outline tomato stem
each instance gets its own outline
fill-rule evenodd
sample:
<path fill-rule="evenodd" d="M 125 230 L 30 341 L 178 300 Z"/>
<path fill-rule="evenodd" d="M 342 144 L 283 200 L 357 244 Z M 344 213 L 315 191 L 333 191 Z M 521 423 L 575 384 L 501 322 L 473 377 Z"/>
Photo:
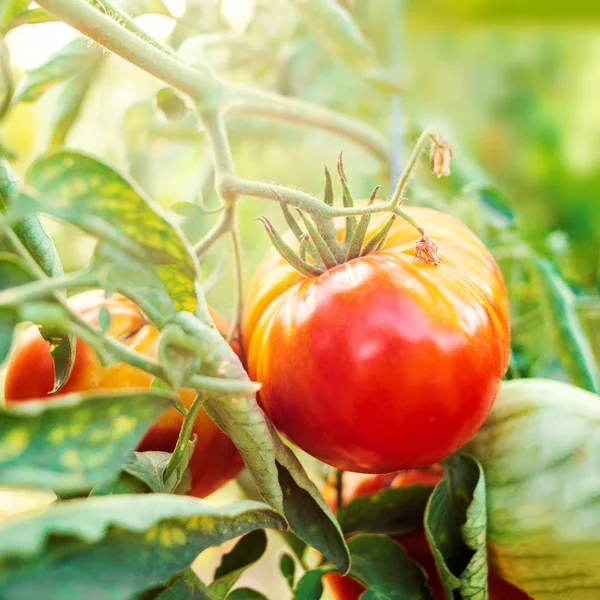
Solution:
<path fill-rule="evenodd" d="M 394 222 L 398 215 L 393 214 L 385 224 L 379 228 L 365 245 L 361 251 L 361 256 L 364 256 L 372 252 L 379 250 L 384 244 Z"/>
<path fill-rule="evenodd" d="M 322 261 L 326 268 L 332 268 L 338 264 L 339 264 L 333 250 L 327 242 L 310 220 L 310 219 L 299 210 L 297 210 L 311 238 Z"/>
<path fill-rule="evenodd" d="M 336 512 L 340 510 L 343 505 L 343 479 L 344 471 L 340 469 L 336 469 L 335 474 L 336 501 Z"/>
<path fill-rule="evenodd" d="M 194 401 L 188 410 L 184 418 L 183 422 L 176 445 L 164 471 L 163 476 L 163 481 L 166 482 L 180 465 L 180 472 L 182 475 L 188 464 L 181 465 L 187 454 L 187 462 L 191 456 L 191 452 L 187 452 L 187 447 L 191 440 L 193 427 L 200 409 L 203 405 L 205 399 L 199 392 Z"/>
<path fill-rule="evenodd" d="M 337 164 L 337 168 L 341 185 L 342 185 L 343 195 L 343 205 L 347 208 L 354 208 L 354 202 L 347 181 L 343 165 L 343 158 L 342 153 L 340 153 Z M 357 225 L 356 217 L 352 214 L 349 214 L 346 218 L 346 225 L 344 241 L 345 245 L 349 245 Z"/>
<path fill-rule="evenodd" d="M 287 243 L 281 237 L 277 232 L 269 220 L 264 217 L 256 218 L 262 223 L 266 231 L 269 236 L 274 247 L 281 256 L 285 260 L 301 273 L 308 277 L 319 276 L 324 270 L 301 259 Z"/>
<path fill-rule="evenodd" d="M 418 159 L 424 149 L 427 142 L 433 134 L 432 129 L 425 129 L 421 134 L 418 139 L 409 158 L 408 162 L 400 176 L 395 190 L 390 203 L 390 210 L 394 211 L 399 205 L 405 188 L 411 175 L 412 175 Z"/>
<path fill-rule="evenodd" d="M 241 241 L 238 228 L 235 224 L 231 231 L 232 242 L 235 265 L 236 286 L 235 291 L 234 314 L 229 332 L 227 338 L 228 343 L 231 343 L 232 339 L 237 335 L 241 363 L 246 367 L 246 359 L 243 341 L 243 319 L 244 297 L 243 270 L 243 259 Z"/>
<path fill-rule="evenodd" d="M 371 216 L 369 213 L 361 216 L 348 247 L 346 258 L 346 262 L 360 256 L 362 251 L 365 237 L 370 223 Z M 371 205 L 375 199 L 380 186 L 378 184 L 373 191 L 368 201 L 368 205 Z"/>
<path fill-rule="evenodd" d="M 325 204 L 329 206 L 333 206 L 334 196 L 331 176 L 329 171 L 326 165 L 324 167 L 325 177 L 324 200 Z"/>

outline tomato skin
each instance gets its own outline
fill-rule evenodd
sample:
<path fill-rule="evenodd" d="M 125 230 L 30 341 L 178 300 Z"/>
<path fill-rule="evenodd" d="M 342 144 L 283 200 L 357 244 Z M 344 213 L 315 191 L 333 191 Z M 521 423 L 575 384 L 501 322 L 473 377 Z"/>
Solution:
<path fill-rule="evenodd" d="M 322 461 L 342 470 L 367 473 L 382 473 L 427 466 L 443 459 L 473 436 L 489 413 L 508 363 L 509 345 L 508 303 L 501 273 L 485 246 L 466 226 L 448 215 L 429 209 L 408 209 L 438 245 L 442 265 L 434 267 L 414 259 L 414 246 L 418 235 L 409 224 L 398 218 L 382 250 L 335 267 L 317 277 L 307 278 L 294 271 L 274 250 L 267 255 L 251 283 L 245 335 L 249 375 L 262 384 L 260 403 L 276 427 L 302 449 Z M 372 220 L 371 233 L 385 216 Z"/>
<path fill-rule="evenodd" d="M 243 466 L 243 462 L 236 448 L 226 435 L 215 426 L 202 407 L 193 428 L 198 438 L 190 463 L 192 478 L 191 496 L 205 497 L 236 476 Z M 107 308 L 111 316 L 108 334 L 120 340 L 130 348 L 151 358 L 157 357 L 159 331 L 147 322 L 134 304 L 123 296 L 115 295 L 107 299 L 102 290 L 92 290 L 72 297 L 68 302 L 82 317 L 93 325 L 98 326 L 98 313 L 102 306 Z M 49 344 L 40 335 L 37 327 L 33 326 L 24 333 L 9 361 L 5 383 L 5 397 L 7 404 L 41 398 L 49 395 L 53 387 L 54 373 Z M 75 361 L 71 377 L 56 395 L 99 389 L 148 388 L 153 380 L 151 375 L 124 363 L 102 367 L 93 350 L 77 338 Z M 140 442 L 137 449 L 141 451 L 156 450 L 172 452 L 176 444 L 184 417 L 172 407 L 160 416 Z M 185 407 L 189 407 L 195 398 L 194 390 L 184 389 L 179 394 Z M 227 332 L 227 321 L 212 309 L 211 314 L 220 332 Z"/>
<path fill-rule="evenodd" d="M 435 486 L 443 477 L 442 467 L 434 465 L 429 469 L 423 469 L 404 471 L 396 474 L 378 475 L 370 475 L 351 473 L 344 473 L 343 495 L 345 504 L 357 497 L 375 493 L 387 487 L 398 488 L 414 485 L 424 485 Z M 402 546 L 408 556 L 424 570 L 434 598 L 438 600 L 445 600 L 445 594 L 423 528 L 401 535 L 391 537 Z M 366 588 L 349 577 L 343 577 L 337 573 L 331 573 L 324 577 L 324 582 L 334 600 L 358 600 Z M 489 600 L 531 600 L 527 594 L 502 578 L 490 569 L 488 577 L 488 586 Z M 334 487 L 328 484 L 323 491 L 324 497 L 333 511 L 336 499 Z"/>

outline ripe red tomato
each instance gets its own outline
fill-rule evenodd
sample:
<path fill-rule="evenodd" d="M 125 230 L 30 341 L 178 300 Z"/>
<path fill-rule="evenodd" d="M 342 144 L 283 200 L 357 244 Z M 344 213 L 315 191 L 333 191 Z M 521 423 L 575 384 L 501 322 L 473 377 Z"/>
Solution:
<path fill-rule="evenodd" d="M 275 426 L 299 447 L 322 461 L 345 471 L 381 473 L 428 466 L 448 456 L 476 433 L 490 411 L 508 363 L 509 331 L 507 295 L 499 268 L 481 241 L 463 224 L 450 216 L 428 208 L 406 209 L 438 244 L 441 264 L 433 267 L 413 257 L 417 233 L 407 222 L 397 219 L 382 250 L 337 266 L 314 278 L 299 274 L 273 250 L 268 253 L 251 283 L 244 339 L 247 347 L 248 367 L 251 378 L 262 383 L 260 402 Z M 371 233 L 385 220 L 384 214 L 372 219 Z"/>
<path fill-rule="evenodd" d="M 205 497 L 223 485 L 237 474 L 243 466 L 243 462 L 236 448 L 226 435 L 216 427 L 202 407 L 193 428 L 193 432 L 197 434 L 197 443 L 189 464 L 192 477 L 191 496 Z M 107 333 L 135 351 L 156 359 L 159 333 L 155 327 L 146 321 L 136 305 L 121 295 L 114 295 L 107 299 L 101 289 L 74 295 L 68 302 L 85 320 L 98 327 L 98 315 L 101 307 L 106 307 L 112 317 Z M 43 398 L 49 394 L 53 387 L 54 373 L 49 344 L 39 334 L 38 328 L 34 326 L 25 332 L 9 361 L 5 383 L 5 398 L 7 403 Z M 70 377 L 58 394 L 99 389 L 145 388 L 150 386 L 153 376 L 127 364 L 119 363 L 104 368 L 91 348 L 78 338 L 76 345 L 76 360 Z M 184 417 L 172 407 L 164 413 L 148 431 L 137 447 L 141 451 L 154 450 L 172 452 L 176 444 Z M 179 393 L 184 405 L 189 408 L 196 395 L 193 390 L 183 389 Z M 227 321 L 212 309 L 211 314 L 221 332 L 227 332 Z"/>
<path fill-rule="evenodd" d="M 444 477 L 440 465 L 435 465 L 431 468 L 407 471 L 396 474 L 380 475 L 370 475 L 350 473 L 344 473 L 344 505 L 356 497 L 375 493 L 386 487 L 398 488 L 413 485 L 429 485 L 434 486 Z M 423 568 L 435 600 L 445 600 L 445 594 L 423 528 L 392 538 L 403 547 L 409 557 Z M 331 573 L 324 577 L 325 585 L 331 593 L 334 600 L 358 600 L 366 588 L 350 577 L 343 577 L 337 573 Z M 488 579 L 489 600 L 531 600 L 527 594 L 500 577 L 490 569 Z M 324 498 L 334 510 L 336 497 L 333 485 L 327 485 L 323 491 Z"/>

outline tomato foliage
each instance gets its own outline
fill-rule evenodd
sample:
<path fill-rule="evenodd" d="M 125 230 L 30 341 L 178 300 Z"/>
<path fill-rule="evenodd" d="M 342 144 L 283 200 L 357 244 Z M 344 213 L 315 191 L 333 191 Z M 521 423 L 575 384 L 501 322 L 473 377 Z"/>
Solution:
<path fill-rule="evenodd" d="M 383 118 L 404 91 L 368 19 L 384 5 L 323 0 L 248 3 L 248 16 L 222 2 L 186 2 L 181 12 L 160 0 L 3 0 L 0 5 L 0 123 L 8 123 L 30 107 L 47 107 L 38 155 L 0 138 L 0 360 L 6 385 L 0 416 L 0 486 L 55 494 L 49 505 L 0 523 L 0 598 L 32 598 L 265 600 L 245 571 L 268 560 L 271 599 L 286 594 L 302 600 L 319 600 L 326 582 L 351 581 L 350 598 L 487 600 L 497 576 L 544 600 L 565 589 L 573 600 L 598 592 L 600 456 L 597 437 L 598 347 L 590 333 L 598 294 L 569 284 L 551 253 L 531 243 L 518 204 L 467 158 L 456 163 L 451 144 L 431 128 L 418 133 L 420 114 L 411 115 L 404 139 L 417 142 L 403 172 L 396 178 L 399 132 Z M 327 168 L 324 196 L 271 182 L 288 148 L 311 137 L 278 121 L 322 131 L 316 142 L 349 146 L 351 170 L 338 158 L 341 203 Z M 63 22 L 77 34 L 35 67 L 18 74 L 9 57 L 13 34 Z M 376 486 L 346 499 L 341 471 L 330 496 L 319 491 L 331 468 L 377 473 Z M 238 176 L 231 140 L 243 140 L 258 180 Z M 104 107 L 101 88 L 108 80 L 117 90 L 130 76 L 137 93 Z M 160 40 L 147 33 L 148 14 L 172 25 Z M 208 575 L 197 564 L 219 545 L 220 564 Z M 246 295 L 245 277 L 264 253 L 269 237 L 273 244 Z M 441 461 L 422 481 L 398 469 L 426 468 Z M 83 129 L 106 141 L 90 153 Z M 108 122 L 118 122 L 118 143 L 110 148 Z M 427 145 L 434 175 L 420 173 Z M 257 238 L 261 214 L 268 236 Z M 261 210 L 242 197 L 265 200 Z M 140 70 L 155 79 L 137 84 Z M 231 242 L 231 261 L 220 243 Z"/>

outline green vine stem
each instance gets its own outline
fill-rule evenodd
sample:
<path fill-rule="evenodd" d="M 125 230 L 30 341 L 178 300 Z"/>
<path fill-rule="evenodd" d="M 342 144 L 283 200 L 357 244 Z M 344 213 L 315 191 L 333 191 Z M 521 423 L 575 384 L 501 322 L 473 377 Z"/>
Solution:
<path fill-rule="evenodd" d="M 400 176 L 391 200 L 391 209 L 395 210 L 400 204 L 404 190 L 413 171 L 419 157 L 424 149 L 426 144 L 433 134 L 432 129 L 425 129 L 419 137 L 410 156 L 407 164 Z"/>
<path fill-rule="evenodd" d="M 380 158 L 388 159 L 389 155 L 385 139 L 380 133 L 361 122 L 300 100 L 282 96 L 272 92 L 263 91 L 224 81 L 209 71 L 195 69 L 179 60 L 172 52 L 164 52 L 156 46 L 160 44 L 146 33 L 142 38 L 83 0 L 41 0 L 37 3 L 48 12 L 107 49 L 165 82 L 201 103 L 222 102 L 226 112 L 241 115 L 252 115 L 284 120 L 294 123 L 326 129 L 344 136 L 358 143 Z"/>
<path fill-rule="evenodd" d="M 229 83 L 224 87 L 227 94 L 225 105 L 226 114 L 233 116 L 254 116 L 274 120 L 278 120 L 299 125 L 315 127 L 347 138 L 374 155 L 386 166 L 390 157 L 390 151 L 385 137 L 375 129 L 350 117 L 299 99 L 293 99 L 268 91 Z"/>
<path fill-rule="evenodd" d="M 231 342 L 236 335 L 239 347 L 240 357 L 243 365 L 246 366 L 246 360 L 243 342 L 243 318 L 244 296 L 243 273 L 243 255 L 239 230 L 235 224 L 231 232 L 235 268 L 236 286 L 234 315 L 228 336 L 228 342 Z"/>
<path fill-rule="evenodd" d="M 185 415 L 176 445 L 164 471 L 164 480 L 166 481 L 172 475 L 183 460 L 185 456 L 187 446 L 191 439 L 193 426 L 200 409 L 204 403 L 204 396 L 198 393 L 194 401 Z"/>
<path fill-rule="evenodd" d="M 171 56 L 177 58 L 176 52 L 171 48 L 163 44 L 148 34 L 145 30 L 138 26 L 133 18 L 110 0 L 88 0 L 90 4 L 95 5 L 114 20 L 118 21 L 122 26 L 153 46 Z"/>
<path fill-rule="evenodd" d="M 344 471 L 336 468 L 335 473 L 335 478 L 336 500 L 336 512 L 342 508 L 343 504 L 343 479 Z"/>
<path fill-rule="evenodd" d="M 99 277 L 92 273 L 87 268 L 82 270 L 67 274 L 51 278 L 38 280 L 12 288 L 6 289 L 0 292 L 0 307 L 17 306 L 28 301 L 46 297 L 48 293 L 56 290 L 94 287 L 100 284 Z"/>

